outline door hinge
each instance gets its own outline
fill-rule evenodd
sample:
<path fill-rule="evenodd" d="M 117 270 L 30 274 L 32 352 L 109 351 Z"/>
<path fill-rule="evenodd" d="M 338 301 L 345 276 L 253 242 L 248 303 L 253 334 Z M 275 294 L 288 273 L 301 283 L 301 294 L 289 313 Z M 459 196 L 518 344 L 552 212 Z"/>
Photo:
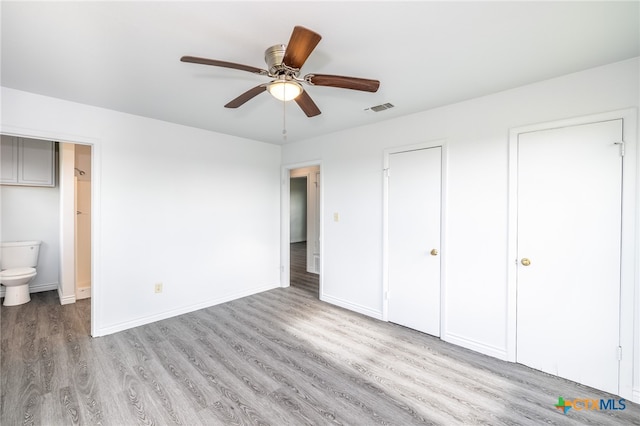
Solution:
<path fill-rule="evenodd" d="M 617 349 L 617 356 L 619 361 L 622 360 L 622 348 L 620 345 Z"/>
<path fill-rule="evenodd" d="M 623 157 L 625 156 L 625 142 L 623 141 L 617 141 L 619 142 L 614 142 L 614 145 L 620 145 L 620 156 Z"/>
<path fill-rule="evenodd" d="M 390 170 L 389 168 L 385 168 L 384 170 L 383 168 L 383 171 L 385 175 L 386 178 L 387 176 L 387 179 L 390 175 Z"/>

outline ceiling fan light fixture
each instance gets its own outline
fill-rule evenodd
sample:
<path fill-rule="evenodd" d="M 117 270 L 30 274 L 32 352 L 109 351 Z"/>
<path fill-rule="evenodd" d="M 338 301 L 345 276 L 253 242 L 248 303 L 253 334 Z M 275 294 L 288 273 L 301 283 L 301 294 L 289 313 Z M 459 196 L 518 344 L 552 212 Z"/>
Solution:
<path fill-rule="evenodd" d="M 185 62 L 234 69 L 272 78 L 272 82 L 260 84 L 248 90 L 223 106 L 227 108 L 238 108 L 258 95 L 267 91 L 277 99 L 283 101 L 283 106 L 289 101 L 295 99 L 297 104 L 307 117 L 314 117 L 322 113 L 306 91 L 302 88 L 301 82 L 312 86 L 321 86 L 371 92 L 377 92 L 380 82 L 376 80 L 337 75 L 321 74 L 308 74 L 300 79 L 300 71 L 308 58 L 322 38 L 318 33 L 301 26 L 295 26 L 287 45 L 281 44 L 272 46 L 265 51 L 265 61 L 268 66 L 268 70 L 236 63 L 192 56 L 183 56 L 180 60 Z"/>
<path fill-rule="evenodd" d="M 272 96 L 281 101 L 289 101 L 294 99 L 302 93 L 303 89 L 301 85 L 297 82 L 288 80 L 285 81 L 281 80 L 277 80 L 270 83 L 267 87 L 267 89 Z"/>

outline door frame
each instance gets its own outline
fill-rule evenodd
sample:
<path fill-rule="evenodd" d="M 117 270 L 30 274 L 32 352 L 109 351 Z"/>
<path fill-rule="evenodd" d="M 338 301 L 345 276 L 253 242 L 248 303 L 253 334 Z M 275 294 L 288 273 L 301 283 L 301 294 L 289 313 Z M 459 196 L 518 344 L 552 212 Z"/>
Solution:
<path fill-rule="evenodd" d="M 385 149 L 383 153 L 383 202 L 382 247 L 382 320 L 388 322 L 389 261 L 389 192 L 388 173 L 391 154 L 441 147 L 441 173 L 440 228 L 440 317 L 440 336 L 444 336 L 443 332 L 446 328 L 446 284 L 446 258 L 447 252 L 446 239 L 447 173 L 447 142 L 444 138 L 431 141 Z"/>
<path fill-rule="evenodd" d="M 637 209 L 636 188 L 640 188 L 639 177 L 636 173 L 638 163 L 637 136 L 637 109 L 626 109 L 524 126 L 510 129 L 509 136 L 508 216 L 507 301 L 507 359 L 512 362 L 517 362 L 517 216 L 518 136 L 524 133 L 581 125 L 623 118 L 623 135 L 625 154 L 623 158 L 622 219 L 620 306 L 620 322 L 619 333 L 622 350 L 619 373 L 619 395 L 632 400 L 634 392 L 633 388 L 634 376 L 633 365 L 640 360 L 639 348 L 640 342 L 634 340 L 634 330 L 638 330 L 638 319 L 633 317 L 640 305 L 640 292 L 636 292 L 639 266 L 637 259 L 639 254 L 637 244 L 640 240 Z"/>
<path fill-rule="evenodd" d="M 92 150 L 91 161 L 92 174 L 91 189 L 91 248 L 92 252 L 91 263 L 91 320 L 90 333 L 94 338 L 102 334 L 99 333 L 102 317 L 102 309 L 100 304 L 102 283 L 101 278 L 101 258 L 100 254 L 101 238 L 100 190 L 101 182 L 100 176 L 101 152 L 101 142 L 100 138 L 92 136 L 68 134 L 48 129 L 42 129 L 24 128 L 3 123 L 0 126 L 0 133 L 14 136 L 55 141 L 60 143 L 61 147 L 66 144 L 81 145 L 90 145 Z M 60 232 L 60 280 L 58 284 L 58 291 L 62 304 L 75 303 L 75 260 L 73 236 L 73 231 L 75 220 L 75 211 L 71 194 L 73 190 L 73 167 L 69 156 L 68 161 L 64 163 L 58 159 L 57 165 L 58 169 L 57 185 L 60 185 L 60 216 L 59 220 Z M 58 154 L 62 159 L 65 153 L 62 148 Z"/>
<path fill-rule="evenodd" d="M 306 209 L 307 213 L 305 218 L 307 231 L 306 230 L 307 248 L 305 255 L 306 263 L 306 271 L 310 273 L 319 274 L 319 262 L 318 269 L 313 255 L 316 240 L 318 243 L 318 251 L 319 249 L 319 212 L 320 207 L 319 203 L 320 171 L 320 166 L 308 166 L 308 167 L 289 169 L 290 173 L 290 184 L 292 179 L 301 178 L 306 178 Z M 317 167 L 317 171 L 310 170 Z M 315 197 L 309 197 L 311 193 Z M 316 182 L 316 174 L 318 174 L 317 178 Z"/>
<path fill-rule="evenodd" d="M 315 166 L 320 167 L 320 180 L 319 203 L 319 230 L 318 228 L 319 238 L 320 265 L 319 276 L 319 297 L 322 301 L 323 293 L 323 267 L 324 263 L 323 242 L 323 187 L 323 173 L 321 161 L 314 161 L 283 165 L 281 168 L 281 211 L 280 234 L 280 287 L 290 287 L 290 230 L 289 226 L 290 222 L 290 182 L 292 170 Z"/>

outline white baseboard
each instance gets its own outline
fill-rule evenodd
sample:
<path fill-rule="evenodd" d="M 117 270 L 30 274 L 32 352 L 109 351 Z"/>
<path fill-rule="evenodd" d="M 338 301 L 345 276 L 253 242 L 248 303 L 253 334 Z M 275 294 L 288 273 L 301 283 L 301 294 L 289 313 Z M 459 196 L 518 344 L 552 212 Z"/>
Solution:
<path fill-rule="evenodd" d="M 280 284 L 276 283 L 254 288 L 240 292 L 231 294 L 218 298 L 207 300 L 196 304 L 185 306 L 167 311 L 157 314 L 138 318 L 128 321 L 96 328 L 96 332 L 91 337 L 98 337 L 107 335 L 144 325 L 191 312 L 217 305 L 248 296 L 277 288 L 280 288 Z"/>
<path fill-rule="evenodd" d="M 66 297 L 64 297 L 60 288 L 58 288 L 58 295 L 60 300 L 60 304 L 62 305 L 71 304 L 76 302 L 76 299 L 75 294 L 70 295 Z"/>
<path fill-rule="evenodd" d="M 633 389 L 632 394 L 632 398 L 633 402 L 638 403 L 640 404 L 640 388 L 637 388 L 637 387 Z"/>
<path fill-rule="evenodd" d="M 442 340 L 477 352 L 503 360 L 508 361 L 508 356 L 506 348 L 495 347 L 463 336 L 457 335 L 453 333 L 445 332 L 441 338 Z"/>
<path fill-rule="evenodd" d="M 29 293 L 34 293 L 47 291 L 56 290 L 58 287 L 58 283 L 41 283 L 43 284 L 30 285 L 29 289 Z M 0 297 L 4 297 L 6 291 L 6 287 L 4 286 L 0 286 Z"/>
<path fill-rule="evenodd" d="M 373 310 L 367 307 L 360 305 L 324 294 L 321 294 L 319 298 L 322 301 L 344 308 L 376 319 L 382 320 L 382 312 Z"/>
<path fill-rule="evenodd" d="M 40 283 L 42 284 L 30 285 L 29 289 L 29 293 L 35 293 L 47 291 L 57 290 L 61 305 L 75 303 L 76 299 L 75 294 L 67 297 L 62 297 L 61 290 L 59 287 L 58 283 Z M 4 286 L 0 286 L 0 297 L 4 297 L 6 290 Z"/>
<path fill-rule="evenodd" d="M 91 296 L 91 287 L 89 286 L 79 286 L 76 290 L 76 294 L 75 296 L 76 300 L 80 300 L 88 298 L 92 297 Z"/>

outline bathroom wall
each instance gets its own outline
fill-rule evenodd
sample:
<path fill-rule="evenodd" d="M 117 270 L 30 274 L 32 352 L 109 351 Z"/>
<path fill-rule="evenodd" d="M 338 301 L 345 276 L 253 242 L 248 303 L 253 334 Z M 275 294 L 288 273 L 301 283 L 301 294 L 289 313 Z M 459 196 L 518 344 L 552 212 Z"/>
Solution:
<path fill-rule="evenodd" d="M 91 146 L 87 145 L 75 145 L 76 187 L 76 251 L 76 300 L 90 297 L 91 277 Z"/>
<path fill-rule="evenodd" d="M 35 292 L 57 289 L 59 280 L 59 247 L 60 243 L 59 228 L 59 187 L 39 187 L 0 185 L 0 239 L 3 241 L 42 240 L 39 254 L 38 273 L 34 280 L 30 283 L 30 291 Z M 4 296 L 4 285 L 0 289 L 0 297 Z"/>

